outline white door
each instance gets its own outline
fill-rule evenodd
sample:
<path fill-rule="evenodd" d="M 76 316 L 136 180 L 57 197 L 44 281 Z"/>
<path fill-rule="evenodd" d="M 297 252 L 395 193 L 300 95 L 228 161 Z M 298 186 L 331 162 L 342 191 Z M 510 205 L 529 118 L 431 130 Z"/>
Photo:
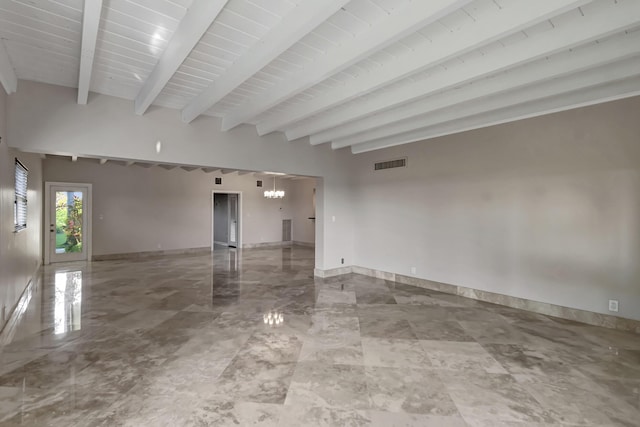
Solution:
<path fill-rule="evenodd" d="M 49 184 L 48 189 L 48 216 L 49 226 L 48 262 L 59 262 L 87 260 L 90 252 L 90 186 L 73 184 L 65 185 Z"/>

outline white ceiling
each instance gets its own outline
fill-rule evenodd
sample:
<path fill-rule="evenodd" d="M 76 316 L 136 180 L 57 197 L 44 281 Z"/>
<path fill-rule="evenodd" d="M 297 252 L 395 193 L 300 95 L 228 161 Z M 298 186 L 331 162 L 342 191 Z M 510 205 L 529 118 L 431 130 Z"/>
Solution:
<path fill-rule="evenodd" d="M 87 90 L 132 100 L 132 113 L 143 114 L 151 104 L 180 110 L 183 121 L 190 122 L 202 114 L 220 117 L 223 131 L 244 123 L 255 124 L 259 135 L 282 130 L 290 140 L 311 136 L 295 143 L 330 144 L 335 149 L 350 147 L 354 154 L 524 118 L 640 94 L 640 0 L 629 0 L 156 0 L 0 0 L 0 80 L 8 93 L 16 90 L 17 78 L 79 88 L 78 102 L 86 104 Z"/>

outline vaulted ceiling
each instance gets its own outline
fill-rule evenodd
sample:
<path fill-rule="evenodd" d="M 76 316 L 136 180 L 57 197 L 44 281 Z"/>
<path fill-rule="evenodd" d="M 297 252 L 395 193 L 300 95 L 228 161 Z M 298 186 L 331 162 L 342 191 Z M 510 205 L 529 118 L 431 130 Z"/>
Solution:
<path fill-rule="evenodd" d="M 181 110 L 182 121 L 191 122 L 201 115 L 219 116 L 224 132 L 244 123 L 255 125 L 259 135 L 280 131 L 296 144 L 330 144 L 333 149 L 349 147 L 354 154 L 543 114 L 640 94 L 640 0 L 171 0 L 0 0 L 0 81 L 8 93 L 16 91 L 18 78 L 78 88 L 78 103 L 86 103 L 90 91 L 132 100 L 132 114 L 143 114 L 153 105 Z"/>

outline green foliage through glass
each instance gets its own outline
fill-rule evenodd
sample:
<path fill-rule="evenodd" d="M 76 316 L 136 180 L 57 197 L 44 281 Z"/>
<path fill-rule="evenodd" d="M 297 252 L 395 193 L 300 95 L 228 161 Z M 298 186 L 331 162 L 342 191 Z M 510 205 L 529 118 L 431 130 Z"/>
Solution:
<path fill-rule="evenodd" d="M 82 192 L 56 192 L 56 249 L 63 249 L 65 253 L 74 252 L 82 252 L 82 221 L 83 217 Z"/>

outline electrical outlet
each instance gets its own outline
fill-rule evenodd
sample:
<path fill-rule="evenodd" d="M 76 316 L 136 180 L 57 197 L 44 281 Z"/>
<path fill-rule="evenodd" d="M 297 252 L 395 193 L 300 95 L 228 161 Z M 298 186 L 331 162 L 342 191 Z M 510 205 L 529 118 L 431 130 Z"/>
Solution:
<path fill-rule="evenodd" d="M 341 264 L 344 264 L 344 258 L 341 258 Z"/>
<path fill-rule="evenodd" d="M 412 275 L 414 275 L 418 272 L 417 271 L 416 267 L 411 267 L 411 269 L 410 270 Z"/>
<path fill-rule="evenodd" d="M 619 301 L 617 300 L 609 300 L 609 311 L 614 312 L 618 312 L 619 310 Z"/>

